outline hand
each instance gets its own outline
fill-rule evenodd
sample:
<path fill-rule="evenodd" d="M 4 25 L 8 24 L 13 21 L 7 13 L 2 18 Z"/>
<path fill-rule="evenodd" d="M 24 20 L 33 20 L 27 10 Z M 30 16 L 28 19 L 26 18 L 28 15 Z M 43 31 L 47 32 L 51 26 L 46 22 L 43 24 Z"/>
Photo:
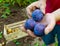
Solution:
<path fill-rule="evenodd" d="M 40 2 L 40 7 L 41 11 L 45 14 L 45 10 L 46 4 L 46 0 L 39 0 Z"/>
<path fill-rule="evenodd" d="M 46 27 L 44 32 L 46 33 L 44 34 L 47 34 L 51 32 L 54 28 L 56 23 L 56 20 L 54 15 L 50 13 L 46 14 L 46 20 L 48 24 L 47 27 Z"/>
<path fill-rule="evenodd" d="M 31 30 L 27 30 L 28 35 L 30 35 L 30 36 L 35 38 L 36 37 L 38 36 L 35 36 L 33 32 Z"/>
<path fill-rule="evenodd" d="M 30 36 L 35 38 L 36 37 L 38 36 L 35 36 L 33 32 L 30 30 L 26 30 L 23 25 L 20 29 L 24 32 L 28 33 L 29 36 L 30 34 Z"/>
<path fill-rule="evenodd" d="M 49 34 L 51 32 L 51 28 L 47 28 L 49 27 L 45 28 L 45 32 L 44 30 L 45 34 Z"/>
<path fill-rule="evenodd" d="M 32 11 L 33 11 L 37 8 L 39 8 L 39 1 L 35 1 L 37 2 L 34 2 L 28 6 L 27 7 L 26 9 L 28 17 L 31 18 Z"/>
<path fill-rule="evenodd" d="M 21 27 L 20 28 L 23 32 L 27 33 L 26 29 L 25 29 L 24 25 Z"/>

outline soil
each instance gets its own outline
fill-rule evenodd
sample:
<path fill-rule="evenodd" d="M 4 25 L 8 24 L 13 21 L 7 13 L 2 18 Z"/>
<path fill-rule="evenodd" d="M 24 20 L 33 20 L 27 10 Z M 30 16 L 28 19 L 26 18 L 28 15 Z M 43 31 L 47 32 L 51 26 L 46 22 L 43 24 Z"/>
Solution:
<path fill-rule="evenodd" d="M 3 33 L 4 26 L 5 24 L 9 24 L 20 21 L 27 19 L 26 12 L 25 8 L 11 8 L 11 15 L 7 16 L 9 17 L 5 19 L 0 17 L 0 33 L 2 31 Z M 29 36 L 26 37 L 21 39 L 16 40 L 19 42 L 21 43 L 18 45 L 19 46 L 31 46 L 31 44 L 34 38 L 33 38 Z M 15 43 L 12 41 L 7 44 L 3 46 L 17 46 L 16 44 L 17 43 Z M 6 41 L 4 37 L 0 39 L 0 43 L 5 42 Z M 1 13 L 0 15 L 1 17 Z"/>
<path fill-rule="evenodd" d="M 24 9 L 18 8 L 20 9 L 11 9 L 12 13 L 11 11 L 11 15 L 7 16 L 9 17 L 5 19 L 0 17 L 0 31 L 2 31 L 4 26 L 4 24 L 9 24 L 20 21 L 25 20 L 27 17 L 25 11 L 25 7 Z M 0 16 L 1 16 L 1 15 L 0 14 Z"/>
<path fill-rule="evenodd" d="M 5 45 L 8 46 L 31 46 L 32 42 L 34 38 L 33 38 L 29 36 L 28 36 L 26 37 L 25 37 L 21 39 L 16 40 L 21 44 L 16 45 L 16 43 L 12 41 Z"/>
<path fill-rule="evenodd" d="M 11 8 L 11 15 L 8 16 L 8 18 L 5 19 L 0 17 L 0 32 L 2 31 L 3 32 L 4 26 L 5 24 L 10 24 L 15 22 L 22 21 L 22 20 L 25 20 L 28 17 L 26 16 L 26 11 L 25 8 Z M 17 41 L 21 43 L 19 46 L 28 46 L 27 44 L 30 44 L 30 41 L 32 41 L 32 38 L 29 36 L 22 39 L 18 39 Z M 16 44 L 12 41 L 8 43 L 7 45 L 4 45 L 4 46 L 16 46 Z M 5 42 L 5 38 L 4 37 L 2 39 L 0 39 L 0 43 Z M 0 16 L 2 15 L 0 14 Z M 28 43 L 26 44 L 26 43 Z"/>

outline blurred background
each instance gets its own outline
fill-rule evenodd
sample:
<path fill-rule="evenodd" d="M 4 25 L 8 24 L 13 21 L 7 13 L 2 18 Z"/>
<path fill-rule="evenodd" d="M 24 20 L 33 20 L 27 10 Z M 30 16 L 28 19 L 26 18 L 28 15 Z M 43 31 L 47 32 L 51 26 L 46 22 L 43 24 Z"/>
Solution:
<path fill-rule="evenodd" d="M 10 24 L 10 23 L 18 22 L 18 21 L 21 21 L 26 19 L 28 18 L 26 14 L 26 9 L 25 9 L 27 6 L 33 2 L 37 1 L 37 0 L 0 0 L 0 44 L 2 44 L 3 43 L 4 44 L 5 43 L 5 38 L 3 37 L 3 28 L 4 28 L 4 24 Z M 10 42 L 7 45 L 3 45 L 3 46 L 40 46 L 40 43 L 38 39 L 36 42 L 34 41 L 34 38 L 31 38 L 29 35 L 28 37 L 24 37 L 23 39 L 14 40 Z M 45 46 L 44 42 L 41 46 Z M 57 46 L 57 43 L 56 43 L 56 46 Z M 34 45 L 32 43 L 34 43 Z M 34 42 L 33 41 L 34 41 Z M 35 43 L 34 42 L 35 42 Z"/>

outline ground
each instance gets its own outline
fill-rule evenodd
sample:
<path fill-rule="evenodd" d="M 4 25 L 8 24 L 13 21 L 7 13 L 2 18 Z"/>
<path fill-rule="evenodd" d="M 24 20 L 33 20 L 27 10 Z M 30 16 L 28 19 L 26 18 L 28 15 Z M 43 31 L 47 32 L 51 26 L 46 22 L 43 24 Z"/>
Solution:
<path fill-rule="evenodd" d="M 11 10 L 11 15 L 7 16 L 9 17 L 5 19 L 0 17 L 0 33 L 2 31 L 3 33 L 4 27 L 5 24 L 9 24 L 20 21 L 27 19 L 29 17 L 27 17 L 25 8 L 22 8 L 18 7 L 16 8 L 10 8 Z M 39 42 L 39 38 L 38 40 L 29 36 L 28 36 L 26 37 L 25 37 L 21 39 L 17 39 L 17 41 L 15 40 L 12 41 L 7 44 L 3 45 L 4 46 L 45 46 L 45 44 L 40 41 Z M 5 43 L 6 43 L 6 39 L 5 41 L 4 35 L 1 39 L 0 37 L 0 44 L 4 42 Z M 57 43 L 54 45 L 57 46 Z M 1 8 L 0 10 L 1 12 Z M 0 15 L 1 17 L 1 13 Z M 41 44 L 43 45 L 40 45 Z"/>
<path fill-rule="evenodd" d="M 9 24 L 20 21 L 27 19 L 26 11 L 25 8 L 19 8 L 21 7 L 14 9 L 15 8 L 10 8 L 11 10 L 11 15 L 7 16 L 9 17 L 5 19 L 0 17 L 0 33 L 2 31 L 3 33 L 4 26 L 5 24 Z M 34 39 L 35 38 L 33 38 L 29 36 L 23 38 L 22 39 L 18 39 L 17 42 L 19 43 L 18 46 L 31 46 L 31 44 Z M 7 44 L 3 46 L 17 46 L 15 42 L 12 41 Z M 4 37 L 4 36 L 0 39 L 0 43 L 2 43 L 6 41 Z M 1 13 L 0 15 L 1 17 Z"/>

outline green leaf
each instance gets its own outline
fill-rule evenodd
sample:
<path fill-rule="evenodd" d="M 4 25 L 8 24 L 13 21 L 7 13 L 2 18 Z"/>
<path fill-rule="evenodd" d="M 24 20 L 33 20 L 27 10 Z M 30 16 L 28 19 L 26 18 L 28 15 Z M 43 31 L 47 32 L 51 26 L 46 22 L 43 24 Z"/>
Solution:
<path fill-rule="evenodd" d="M 5 11 L 5 13 L 9 15 L 11 11 L 11 10 L 7 8 Z"/>
<path fill-rule="evenodd" d="M 20 7 L 22 4 L 22 0 L 16 0 L 16 2 Z"/>
<path fill-rule="evenodd" d="M 14 6 L 15 2 L 15 1 L 13 1 L 12 3 Z"/>
<path fill-rule="evenodd" d="M 55 42 L 55 46 L 58 46 L 58 42 Z"/>
<path fill-rule="evenodd" d="M 11 0 L 12 3 L 14 0 Z"/>
<path fill-rule="evenodd" d="M 5 2 L 9 2 L 11 0 L 5 0 Z"/>
<path fill-rule="evenodd" d="M 21 42 L 16 42 L 16 45 L 19 45 L 20 43 Z"/>
<path fill-rule="evenodd" d="M 7 18 L 6 14 L 4 14 L 0 17 L 6 19 Z"/>
<path fill-rule="evenodd" d="M 34 46 L 39 46 L 39 45 L 38 41 L 37 44 L 36 42 Z"/>
<path fill-rule="evenodd" d="M 10 5 L 7 3 L 6 3 L 2 6 L 7 7 Z"/>
<path fill-rule="evenodd" d="M 44 42 L 42 45 L 42 46 L 46 46 Z"/>
<path fill-rule="evenodd" d="M 18 41 L 16 39 L 12 41 L 15 43 Z"/>
<path fill-rule="evenodd" d="M 0 32 L 0 35 L 2 35 L 2 32 Z"/>
<path fill-rule="evenodd" d="M 4 1 L 2 0 L 0 0 L 0 3 Z"/>
<path fill-rule="evenodd" d="M 0 35 L 0 40 L 2 37 L 2 35 Z"/>

